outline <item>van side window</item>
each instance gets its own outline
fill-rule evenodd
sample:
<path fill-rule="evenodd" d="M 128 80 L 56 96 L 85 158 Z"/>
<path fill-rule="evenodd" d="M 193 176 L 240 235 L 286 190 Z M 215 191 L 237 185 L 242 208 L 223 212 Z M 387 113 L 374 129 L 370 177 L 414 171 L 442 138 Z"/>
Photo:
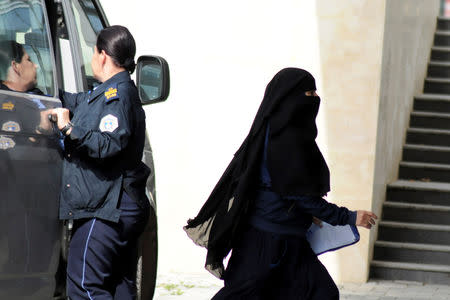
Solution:
<path fill-rule="evenodd" d="M 82 57 L 82 72 L 83 72 L 87 82 L 87 88 L 91 89 L 100 83 L 94 78 L 91 66 L 91 61 L 98 33 L 104 28 L 104 25 L 96 7 L 92 0 L 74 0 L 72 3 L 72 8 L 74 12 L 75 20 L 79 37 Z"/>
<path fill-rule="evenodd" d="M 31 0 L 14 1 L 12 0 L 1 0 L 0 6 L 0 88 L 23 92 L 33 92 L 46 95 L 54 95 L 54 69 L 48 36 L 47 25 L 45 21 L 43 5 L 41 1 Z"/>

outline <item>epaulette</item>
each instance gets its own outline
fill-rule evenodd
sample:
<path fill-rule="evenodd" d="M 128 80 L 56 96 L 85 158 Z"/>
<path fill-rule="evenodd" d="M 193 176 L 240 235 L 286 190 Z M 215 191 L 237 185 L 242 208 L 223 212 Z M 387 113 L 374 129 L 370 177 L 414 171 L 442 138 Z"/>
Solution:
<path fill-rule="evenodd" d="M 117 84 L 112 84 L 109 88 L 108 87 L 104 93 L 106 99 L 106 103 L 108 103 L 113 100 L 118 99 L 119 99 L 118 89 L 117 88 Z"/>
<path fill-rule="evenodd" d="M 11 100 L 3 100 L 1 103 L 1 110 L 8 111 L 14 111 L 15 109 L 15 102 Z"/>

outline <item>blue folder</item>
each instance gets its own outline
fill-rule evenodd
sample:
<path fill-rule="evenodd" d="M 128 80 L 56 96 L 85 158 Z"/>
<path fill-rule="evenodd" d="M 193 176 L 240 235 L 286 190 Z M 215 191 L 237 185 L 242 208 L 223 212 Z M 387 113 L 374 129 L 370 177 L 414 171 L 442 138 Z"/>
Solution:
<path fill-rule="evenodd" d="M 360 236 L 358 230 L 355 225 L 335 226 L 329 224 L 325 222 L 322 222 L 322 228 L 317 225 L 313 223 L 307 232 L 306 237 L 313 251 L 318 255 L 325 253 L 325 252 L 334 251 L 344 247 L 352 245 L 356 243 L 360 240 Z"/>

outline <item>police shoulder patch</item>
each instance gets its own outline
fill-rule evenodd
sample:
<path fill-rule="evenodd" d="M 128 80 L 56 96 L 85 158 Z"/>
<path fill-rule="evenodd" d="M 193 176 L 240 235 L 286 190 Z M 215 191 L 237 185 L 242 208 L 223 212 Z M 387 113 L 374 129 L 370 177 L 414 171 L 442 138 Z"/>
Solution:
<path fill-rule="evenodd" d="M 117 86 L 117 84 L 115 84 L 106 89 L 106 90 L 104 94 L 106 99 L 106 102 L 108 102 L 119 98 Z"/>
<path fill-rule="evenodd" d="M 99 129 L 103 132 L 112 132 L 116 129 L 118 128 L 118 118 L 110 113 L 102 118 L 100 122 Z"/>

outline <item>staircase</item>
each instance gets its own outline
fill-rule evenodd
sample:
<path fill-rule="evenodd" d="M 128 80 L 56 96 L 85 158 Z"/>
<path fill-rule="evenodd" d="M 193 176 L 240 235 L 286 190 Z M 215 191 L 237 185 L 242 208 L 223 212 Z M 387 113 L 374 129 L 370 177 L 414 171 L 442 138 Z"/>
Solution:
<path fill-rule="evenodd" d="M 424 86 L 424 94 L 415 97 L 405 144 L 403 150 L 403 158 L 400 164 L 398 181 L 388 185 L 386 197 L 378 232 L 378 239 L 375 243 L 373 260 L 371 264 L 370 277 L 375 279 L 398 280 L 407 280 L 439 284 L 450 284 L 450 18 L 439 17 L 427 75 Z"/>

